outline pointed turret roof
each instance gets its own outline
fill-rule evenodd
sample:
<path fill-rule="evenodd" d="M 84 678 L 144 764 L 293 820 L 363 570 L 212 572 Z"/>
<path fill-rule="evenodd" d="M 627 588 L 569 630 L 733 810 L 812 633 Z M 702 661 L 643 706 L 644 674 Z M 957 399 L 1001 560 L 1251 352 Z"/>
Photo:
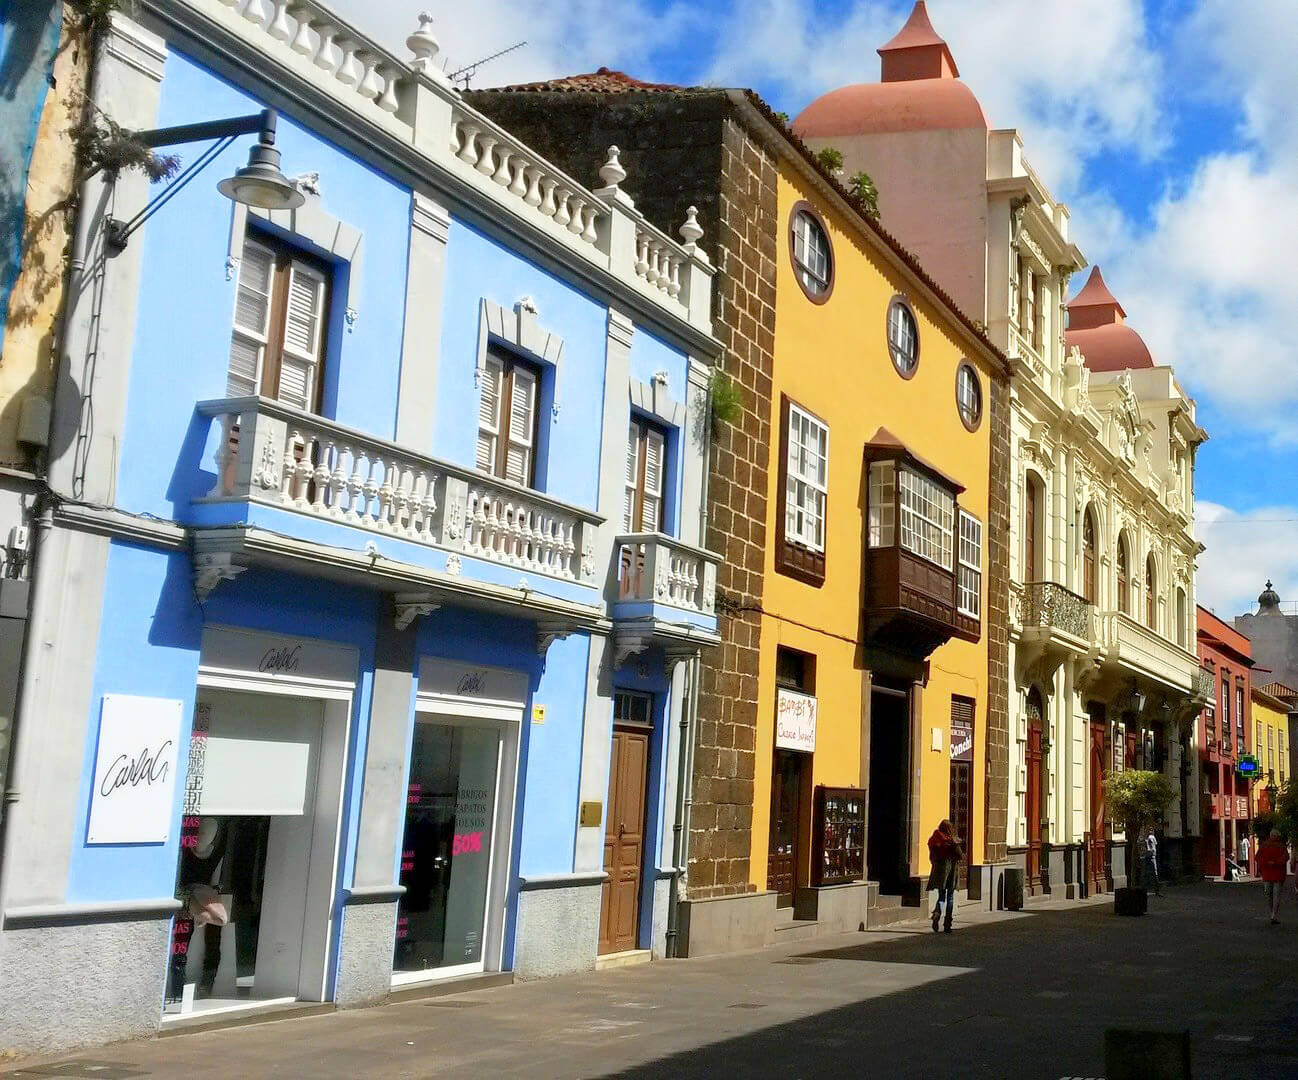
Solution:
<path fill-rule="evenodd" d="M 908 21 L 892 39 L 878 50 L 882 60 L 882 82 L 888 82 L 938 78 L 955 79 L 960 74 L 947 44 L 936 32 L 928 16 L 925 0 L 917 0 Z"/>
<path fill-rule="evenodd" d="M 1067 304 L 1070 329 L 1086 329 L 1125 321 L 1126 314 L 1120 303 L 1112 294 L 1103 278 L 1099 265 L 1093 268 L 1084 288 Z"/>
<path fill-rule="evenodd" d="M 1126 313 L 1119 301 L 1113 296 L 1104 280 L 1099 266 L 1095 266 L 1082 290 L 1067 305 L 1069 319 L 1064 341 L 1068 347 L 1075 345 L 1081 350 L 1088 368 L 1097 372 L 1154 367 L 1155 363 L 1141 336 L 1125 322 Z"/>

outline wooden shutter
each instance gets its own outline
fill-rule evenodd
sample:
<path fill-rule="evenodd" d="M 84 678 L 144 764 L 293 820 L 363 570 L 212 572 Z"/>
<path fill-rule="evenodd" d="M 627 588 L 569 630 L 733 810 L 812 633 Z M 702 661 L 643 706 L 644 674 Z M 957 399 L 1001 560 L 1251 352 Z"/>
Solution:
<path fill-rule="evenodd" d="M 1025 583 L 1038 581 L 1036 566 L 1036 530 L 1037 484 L 1030 476 L 1025 486 L 1024 529 L 1024 556 L 1023 579 Z"/>
<path fill-rule="evenodd" d="M 641 431 L 640 425 L 633 421 L 629 424 L 626 458 L 625 481 L 625 501 L 623 521 L 623 534 L 629 534 L 635 531 L 635 525 L 638 518 L 637 505 L 639 490 Z"/>
<path fill-rule="evenodd" d="M 227 375 L 227 397 L 251 396 L 260 392 L 263 365 L 268 335 L 275 263 L 275 255 L 270 249 L 248 239 L 244 245 L 238 280 L 233 333 Z"/>
<path fill-rule="evenodd" d="M 324 294 L 324 278 L 318 271 L 295 259 L 287 267 L 283 345 L 277 396 L 282 403 L 308 411 L 314 406 L 322 338 L 321 328 Z"/>
<path fill-rule="evenodd" d="M 510 374 L 510 393 L 508 435 L 505 449 L 504 478 L 520 484 L 529 484 L 531 480 L 537 380 L 532 372 L 520 366 L 514 366 Z"/>
<path fill-rule="evenodd" d="M 495 472 L 500 431 L 500 412 L 503 377 L 503 366 L 498 360 L 488 355 L 481 376 L 481 393 L 479 411 L 479 427 L 476 464 L 479 469 L 489 472 Z"/>
<path fill-rule="evenodd" d="M 664 440 L 661 433 L 651 428 L 645 428 L 645 458 L 643 491 L 639 527 L 641 532 L 655 532 L 660 530 L 662 523 L 664 452 Z"/>

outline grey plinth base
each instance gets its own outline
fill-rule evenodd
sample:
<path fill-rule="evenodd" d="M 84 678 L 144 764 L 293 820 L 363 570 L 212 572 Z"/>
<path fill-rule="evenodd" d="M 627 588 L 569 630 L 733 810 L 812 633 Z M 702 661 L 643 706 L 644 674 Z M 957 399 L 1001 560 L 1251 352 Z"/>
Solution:
<path fill-rule="evenodd" d="M 339 1008 L 351 1008 L 375 1004 L 385 999 L 391 989 L 397 912 L 397 900 L 387 902 L 352 904 L 344 907 L 335 1001 Z"/>
<path fill-rule="evenodd" d="M 0 932 L 0 1052 L 34 1053 L 70 1050 L 156 1034 L 161 1020 L 170 918 L 149 917 L 89 923 L 38 926 Z"/>
<path fill-rule="evenodd" d="M 682 900 L 679 905 L 679 955 L 694 957 L 761 948 L 773 943 L 777 911 L 777 894 L 773 892 L 755 892 L 726 897 Z"/>
<path fill-rule="evenodd" d="M 519 894 L 514 970 L 517 979 L 533 979 L 594 970 L 598 946 L 601 894 L 602 885 L 597 881 L 572 884 L 544 883 L 542 887 L 524 888 Z"/>
<path fill-rule="evenodd" d="M 863 930 L 867 923 L 867 913 L 879 888 L 876 883 L 855 882 L 841 885 L 797 889 L 795 900 L 795 918 L 816 921 L 820 932 L 827 934 Z"/>

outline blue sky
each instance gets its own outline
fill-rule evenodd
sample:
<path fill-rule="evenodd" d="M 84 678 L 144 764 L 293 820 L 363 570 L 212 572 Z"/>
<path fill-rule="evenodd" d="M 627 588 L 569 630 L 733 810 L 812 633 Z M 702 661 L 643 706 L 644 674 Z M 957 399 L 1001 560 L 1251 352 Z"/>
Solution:
<path fill-rule="evenodd" d="M 1298 250 L 1298 107 L 1298 0 L 929 0 L 929 13 L 994 127 L 1018 127 L 1035 169 L 1073 212 L 1073 237 L 1104 275 L 1160 363 L 1172 363 L 1211 437 L 1197 460 L 1198 531 L 1208 550 L 1200 560 L 1199 599 L 1225 616 L 1248 610 L 1269 576 L 1285 599 L 1298 600 L 1298 355 L 1290 327 L 1292 254 Z M 472 7 L 433 3 L 434 26 L 452 70 L 525 38 L 529 45 L 481 69 L 475 87 L 612 67 L 655 81 L 754 87 L 776 108 L 794 115 L 819 93 L 843 84 L 878 79 L 877 48 L 905 22 L 912 0 L 573 0 L 558 6 L 527 0 L 478 0 Z M 366 0 L 332 0 L 340 10 L 405 56 L 404 38 L 415 26 L 419 6 Z"/>

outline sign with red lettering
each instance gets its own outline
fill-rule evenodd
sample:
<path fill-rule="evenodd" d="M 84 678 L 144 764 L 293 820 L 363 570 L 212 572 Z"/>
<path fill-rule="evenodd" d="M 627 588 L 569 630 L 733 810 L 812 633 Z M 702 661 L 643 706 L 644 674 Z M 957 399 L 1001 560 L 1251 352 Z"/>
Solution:
<path fill-rule="evenodd" d="M 814 752 L 816 743 L 817 699 L 813 696 L 782 688 L 777 691 L 776 737 L 775 747 L 810 753 Z"/>
<path fill-rule="evenodd" d="M 103 697 L 95 770 L 93 774 L 87 844 L 166 843 L 172 822 L 182 705 L 179 700 L 108 694 Z"/>

